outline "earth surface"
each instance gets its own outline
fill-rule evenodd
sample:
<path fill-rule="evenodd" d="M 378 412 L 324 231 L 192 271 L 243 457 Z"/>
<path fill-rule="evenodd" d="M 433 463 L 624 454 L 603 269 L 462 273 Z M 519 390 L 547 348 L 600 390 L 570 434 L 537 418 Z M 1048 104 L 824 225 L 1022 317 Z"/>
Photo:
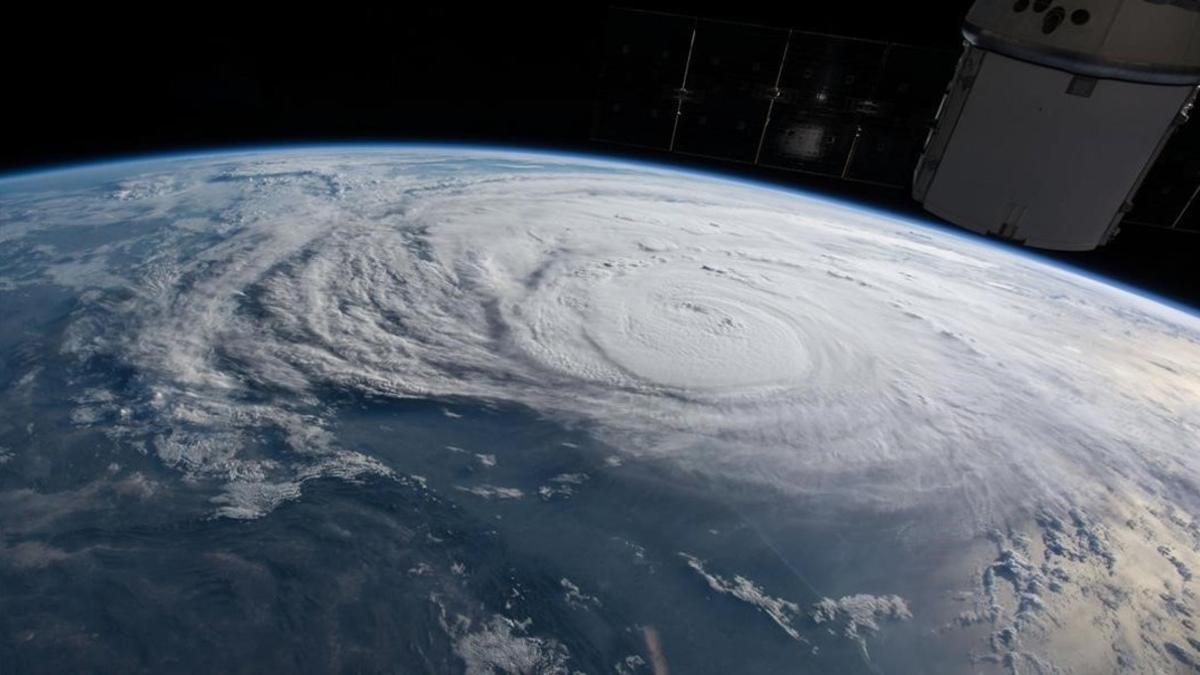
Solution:
<path fill-rule="evenodd" d="M 664 168 L 584 157 L 451 147 L 313 147 L 157 158 L 0 179 L 0 672 L 176 672 L 756 673 L 1171 672 L 1200 664 L 1196 585 L 1200 562 L 1200 319 L 1176 307 L 1017 252 L 890 214 L 789 191 Z"/>

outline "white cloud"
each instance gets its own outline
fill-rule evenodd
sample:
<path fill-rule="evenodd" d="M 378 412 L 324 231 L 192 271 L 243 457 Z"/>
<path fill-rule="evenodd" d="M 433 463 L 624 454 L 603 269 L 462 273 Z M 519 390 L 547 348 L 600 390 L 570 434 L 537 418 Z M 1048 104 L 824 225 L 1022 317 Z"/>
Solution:
<path fill-rule="evenodd" d="M 489 485 L 478 485 L 474 486 L 456 486 L 457 490 L 469 493 L 487 499 L 519 499 L 524 497 L 524 492 L 517 488 Z"/>
<path fill-rule="evenodd" d="M 7 225 L 2 236 L 15 247 L 56 227 L 87 226 L 117 233 L 130 222 L 173 222 L 115 243 L 88 257 L 39 258 L 32 276 L 101 290 L 75 315 L 63 347 L 82 359 L 102 353 L 135 370 L 145 397 L 111 402 L 131 418 L 113 423 L 133 436 L 150 429 L 163 460 L 192 474 L 241 483 L 254 474 L 262 486 L 229 494 L 263 494 L 326 470 L 331 475 L 387 471 L 338 446 L 316 393 L 330 387 L 372 396 L 506 399 L 570 421 L 584 421 L 618 449 L 669 458 L 688 470 L 746 481 L 785 493 L 817 495 L 834 507 L 894 510 L 956 502 L 956 515 L 936 527 L 975 537 L 1013 513 L 1045 501 L 1078 504 L 1128 490 L 1194 499 L 1200 462 L 1193 445 L 1200 423 L 1200 321 L 1148 300 L 969 239 L 922 230 L 884 215 L 771 190 L 651 169 L 542 156 L 496 155 L 523 169 L 473 164 L 476 155 L 460 151 L 293 151 L 208 157 L 140 167 L 109 194 L 8 190 L 2 196 L 10 213 L 38 214 Z M 254 439 L 282 430 L 289 454 L 263 462 Z M 81 425 L 119 417 L 91 401 L 74 412 Z M 241 514 L 272 501 L 256 498 Z"/>
<path fill-rule="evenodd" d="M 768 616 L 792 639 L 800 641 L 807 641 L 800 633 L 796 624 L 801 616 L 800 607 L 796 603 L 767 595 L 761 588 L 752 581 L 740 575 L 728 579 L 707 571 L 703 561 L 689 554 L 681 552 L 679 554 L 686 562 L 708 585 L 713 591 L 731 596 L 756 608 Z"/>

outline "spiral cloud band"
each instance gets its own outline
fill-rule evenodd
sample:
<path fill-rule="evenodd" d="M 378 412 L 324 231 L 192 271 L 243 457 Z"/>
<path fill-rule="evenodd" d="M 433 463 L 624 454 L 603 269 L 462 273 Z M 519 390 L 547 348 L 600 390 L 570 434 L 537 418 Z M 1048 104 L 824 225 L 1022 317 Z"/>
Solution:
<path fill-rule="evenodd" d="M 1126 490 L 1195 500 L 1200 406 L 1200 321 L 1186 313 L 1029 257 L 881 213 L 789 192 L 652 168 L 568 157 L 421 148 L 229 155 L 189 161 L 168 173 L 117 168 L 106 192 L 64 195 L 12 190 L 2 237 L 28 250 L 44 281 L 89 289 L 94 302 L 75 313 L 76 340 L 63 348 L 86 359 L 105 353 L 137 372 L 142 394 L 94 394 L 79 400 L 81 419 L 102 420 L 132 436 L 149 429 L 148 448 L 191 475 L 226 480 L 225 515 L 254 516 L 295 495 L 307 477 L 389 472 L 378 460 L 338 445 L 321 392 L 331 387 L 381 397 L 464 397 L 516 403 L 591 429 L 622 452 L 671 461 L 688 470 L 848 506 L 895 509 L 955 499 L 969 532 L 983 531 L 1016 507 Z M 120 224 L 155 223 L 128 239 L 55 260 L 39 258 L 32 241 L 63 223 L 102 231 Z M 266 428 L 283 432 L 292 460 L 262 457 L 252 440 Z"/>

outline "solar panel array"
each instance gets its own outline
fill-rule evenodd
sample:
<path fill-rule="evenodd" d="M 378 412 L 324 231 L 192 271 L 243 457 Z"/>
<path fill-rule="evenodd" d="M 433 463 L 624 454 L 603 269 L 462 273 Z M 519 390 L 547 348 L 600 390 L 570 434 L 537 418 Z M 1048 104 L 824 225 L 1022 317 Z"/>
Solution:
<path fill-rule="evenodd" d="M 639 10 L 611 9 L 609 15 L 593 137 L 601 141 L 907 189 L 918 158 L 959 55 L 956 51 Z M 1145 180 L 1127 223 L 1200 230 L 1200 123 L 1191 123 L 1176 133 Z"/>
<path fill-rule="evenodd" d="M 1147 174 L 1133 201 L 1133 209 L 1123 221 L 1130 224 L 1188 230 L 1200 232 L 1200 121 L 1197 114 L 1198 110 L 1193 110 L 1192 120 L 1179 128 L 1167 143 L 1155 164 Z"/>
<path fill-rule="evenodd" d="M 610 10 L 594 137 L 598 140 L 906 188 L 944 89 L 954 70 L 957 53 L 885 42 L 637 10 Z"/>

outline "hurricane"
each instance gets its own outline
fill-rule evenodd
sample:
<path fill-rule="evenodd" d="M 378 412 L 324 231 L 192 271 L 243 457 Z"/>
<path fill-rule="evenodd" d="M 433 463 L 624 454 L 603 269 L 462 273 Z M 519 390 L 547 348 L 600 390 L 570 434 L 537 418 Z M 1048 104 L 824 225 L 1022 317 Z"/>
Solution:
<path fill-rule="evenodd" d="M 1060 523 L 1060 545 L 1120 560 L 1125 536 L 1101 525 L 1150 504 L 1165 519 L 1146 530 L 1178 549 L 1196 541 L 1190 513 L 1200 507 L 1200 320 L 1192 313 L 1042 259 L 883 211 L 783 188 L 653 166 L 568 155 L 415 146 L 261 151 L 167 159 L 83 169 L 76 188 L 53 188 L 44 174 L 0 180 L 0 289 L 54 286 L 77 295 L 53 348 L 78 368 L 66 392 L 75 426 L 96 429 L 207 491 L 207 517 L 243 521 L 262 519 L 303 496 L 310 481 L 418 481 L 394 462 L 342 437 L 340 416 L 355 401 L 432 401 L 442 405 L 517 406 L 611 447 L 610 464 L 647 461 L 702 481 L 717 495 L 758 494 L 851 517 L 918 514 L 906 535 L 911 542 L 1000 542 L 995 575 L 1033 593 L 1011 557 L 1014 533 L 1030 523 Z M 799 605 L 771 597 L 748 580 L 727 581 L 690 553 L 679 553 L 713 590 L 758 603 L 796 639 Z M 461 489 L 483 498 L 523 498 L 520 489 L 484 485 Z M 980 621 L 997 621 L 995 588 L 979 586 Z M 920 617 L 898 598 L 887 603 L 887 616 Z M 50 246 L 43 240 L 66 228 L 73 239 Z M 28 371 L 11 361 L 14 392 Z"/>

